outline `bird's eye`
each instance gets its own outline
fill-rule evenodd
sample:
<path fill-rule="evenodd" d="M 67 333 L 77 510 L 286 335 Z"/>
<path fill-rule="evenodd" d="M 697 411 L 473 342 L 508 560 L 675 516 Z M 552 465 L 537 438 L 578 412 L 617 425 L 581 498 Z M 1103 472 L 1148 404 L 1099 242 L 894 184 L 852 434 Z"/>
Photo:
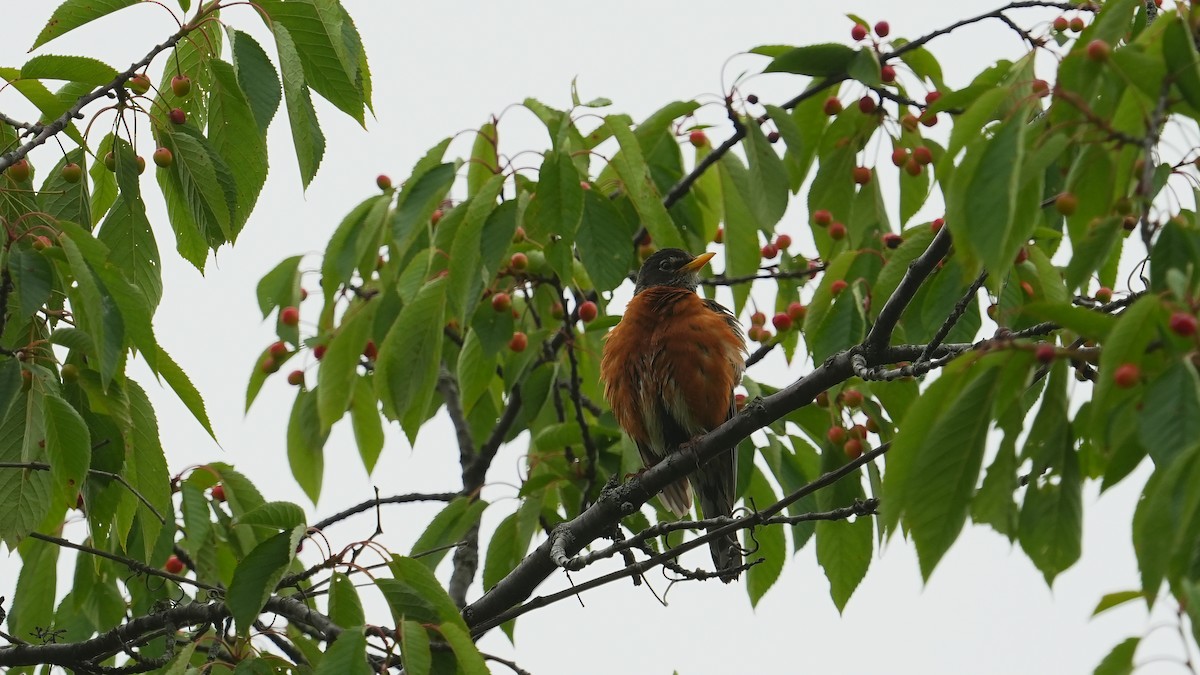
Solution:
<path fill-rule="evenodd" d="M 660 270 L 664 271 L 668 271 L 673 268 L 673 264 L 671 260 L 667 259 L 663 259 L 659 265 Z"/>

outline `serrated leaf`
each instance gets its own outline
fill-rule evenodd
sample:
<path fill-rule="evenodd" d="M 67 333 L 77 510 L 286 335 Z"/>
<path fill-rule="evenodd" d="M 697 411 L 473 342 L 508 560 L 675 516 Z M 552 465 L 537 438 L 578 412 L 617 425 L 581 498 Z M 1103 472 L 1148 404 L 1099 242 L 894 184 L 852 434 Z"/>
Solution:
<path fill-rule="evenodd" d="M 756 273 L 761 257 L 758 233 L 762 226 L 755 211 L 748 202 L 745 169 L 735 156 L 726 154 L 718 164 L 725 228 L 726 276 L 743 276 Z M 740 314 L 749 295 L 750 284 L 733 285 L 734 314 Z"/>
<path fill-rule="evenodd" d="M 260 543 L 237 564 L 225 601 L 236 623 L 239 634 L 245 635 L 249 633 L 255 620 L 274 590 L 275 586 L 284 575 L 293 557 L 295 548 L 304 532 L 303 528 L 297 528 L 274 535 Z"/>
<path fill-rule="evenodd" d="M 129 403 L 130 427 L 124 434 L 127 461 L 126 478 L 130 483 L 154 508 L 155 513 L 138 500 L 138 521 L 142 537 L 143 551 L 130 550 L 130 554 L 149 564 L 157 563 L 152 557 L 161 528 L 168 527 L 174 534 L 174 528 L 169 469 L 160 440 L 158 424 L 154 410 L 145 392 L 137 383 L 127 380 L 124 385 Z M 161 518 L 166 520 L 169 525 L 165 525 Z"/>
<path fill-rule="evenodd" d="M 479 518 L 488 503 L 482 500 L 471 500 L 466 497 L 459 497 L 449 503 L 430 523 L 414 544 L 410 555 L 432 571 L 448 552 L 446 547 L 459 541 L 469 528 L 479 522 Z"/>
<path fill-rule="evenodd" d="M 302 63 L 295 43 L 290 32 L 277 22 L 273 27 L 277 47 L 284 94 L 290 126 L 303 186 L 307 188 L 319 168 L 325 151 L 326 142 L 313 106 Z"/>
<path fill-rule="evenodd" d="M 1135 653 L 1140 643 L 1140 638 L 1130 637 L 1118 644 L 1107 654 L 1094 671 L 1094 675 L 1132 675 L 1135 670 L 1133 659 Z"/>
<path fill-rule="evenodd" d="M 1139 439 L 1159 468 L 1169 466 L 1175 459 L 1200 445 L 1200 380 L 1193 365 L 1189 361 L 1181 360 L 1175 362 L 1147 386 L 1138 415 L 1139 421 Z"/>
<path fill-rule="evenodd" d="M 275 309 L 286 306 L 294 306 L 298 304 L 300 287 L 299 266 L 303 256 L 296 255 L 285 259 L 277 265 L 261 279 L 256 288 L 256 295 L 259 307 L 265 320 Z"/>
<path fill-rule="evenodd" d="M 140 0 L 66 0 L 56 9 L 31 46 L 30 51 L 72 30 L 113 12 L 133 5 L 140 4 Z"/>
<path fill-rule="evenodd" d="M 467 176 L 468 196 L 472 197 L 479 193 L 486 182 L 501 172 L 498 154 L 498 146 L 499 142 L 497 129 L 494 121 L 488 121 L 478 131 L 472 149 L 471 160 L 467 168 Z"/>
<path fill-rule="evenodd" d="M 45 255 L 26 247 L 12 246 L 9 250 L 7 266 L 16 294 L 17 306 L 15 316 L 32 316 L 37 312 L 50 300 L 53 286 L 53 270 Z"/>
<path fill-rule="evenodd" d="M 422 287 L 415 299 L 404 307 L 379 347 L 376 365 L 375 385 L 386 416 L 398 420 L 413 409 L 421 410 L 422 415 L 432 397 L 438 371 L 443 336 L 445 283 L 443 279 L 437 279 Z M 415 439 L 416 428 L 406 428 L 410 442 Z"/>
<path fill-rule="evenodd" d="M 781 573 L 787 557 L 787 545 L 783 527 L 767 526 L 755 530 L 753 540 L 757 545 L 757 550 L 748 557 L 755 558 L 763 558 L 762 562 L 750 568 L 747 573 L 747 591 L 753 608 L 777 580 Z M 778 501 L 778 496 L 766 478 L 758 468 L 754 467 L 750 473 L 749 485 L 745 495 L 747 499 L 752 500 L 756 508 L 765 508 Z"/>
<path fill-rule="evenodd" d="M 2 470 L 0 474 L 0 511 L 6 514 L 6 518 L 0 518 L 0 536 L 12 550 L 23 537 L 40 523 L 50 508 L 52 490 L 50 477 L 47 472 L 24 470 Z M 15 463 L 25 463 L 31 460 L 24 457 L 23 448 L 28 419 L 41 420 L 41 396 L 35 388 L 28 393 L 18 396 L 0 427 L 0 462 Z M 31 429 L 31 433 L 36 433 L 36 429 Z"/>
<path fill-rule="evenodd" d="M 318 412 L 318 392 L 301 389 L 298 393 L 289 418 L 287 430 L 287 449 L 289 464 L 296 481 L 315 504 L 319 497 L 323 480 L 324 466 L 323 448 L 329 431 L 322 431 Z"/>
<path fill-rule="evenodd" d="M 1143 598 L 1144 594 L 1140 591 L 1136 590 L 1129 590 L 1105 594 L 1100 600 L 1092 613 L 1093 617 L 1101 613 L 1132 601 Z"/>
<path fill-rule="evenodd" d="M 240 87 L 244 93 L 257 125 L 260 135 L 265 135 L 268 127 L 278 109 L 283 95 L 278 74 L 262 47 L 249 34 L 227 27 L 232 50 L 233 64 Z"/>
<path fill-rule="evenodd" d="M 66 220 L 90 229 L 92 222 L 89 188 L 89 181 L 81 179 L 74 183 L 68 182 L 62 175 L 62 169 L 68 163 L 77 163 L 83 171 L 87 169 L 89 157 L 80 147 L 67 152 L 47 174 L 38 195 L 38 207 L 55 220 Z"/>
<path fill-rule="evenodd" d="M 139 198 L 133 203 L 126 202 L 126 197 L 123 193 L 118 198 L 97 233 L 97 239 L 105 244 L 110 252 L 109 261 L 123 272 L 126 278 L 134 284 L 143 295 L 152 311 L 158 306 L 163 291 L 161 258 L 153 230 L 145 212 L 144 205 Z"/>
<path fill-rule="evenodd" d="M 325 356 L 320 362 L 318 373 L 317 402 L 321 433 L 326 434 L 335 422 L 341 419 L 349 408 L 357 375 L 358 367 L 368 341 L 373 332 L 376 313 L 380 302 L 369 302 L 354 304 L 343 317 L 341 326 L 329 341 Z"/>
<path fill-rule="evenodd" d="M 438 629 L 453 651 L 456 661 L 456 672 L 462 675 L 488 675 L 489 671 L 482 656 L 467 632 L 457 625 L 452 623 L 443 623 Z"/>
<path fill-rule="evenodd" d="M 1014 258 L 1018 247 L 1014 247 L 1012 233 L 1015 227 L 1028 227 L 1026 223 L 1014 224 L 1021 176 L 1020 168 L 1024 153 L 1024 138 L 1028 125 L 1022 115 L 1016 115 L 1001 124 L 992 137 L 980 139 L 971 144 L 961 165 L 954 173 L 946 197 L 947 203 L 946 222 L 953 232 L 956 244 L 967 250 L 989 270 L 1003 270 Z"/>
<path fill-rule="evenodd" d="M 854 49 L 841 44 L 825 43 L 791 49 L 778 55 L 764 68 L 764 72 L 783 72 L 814 76 L 832 76 L 845 74 L 857 53 Z"/>
<path fill-rule="evenodd" d="M 306 516 L 304 510 L 298 505 L 291 502 L 281 501 L 265 503 L 247 512 L 236 519 L 234 523 L 238 525 L 257 526 L 272 528 L 278 530 L 291 530 L 298 527 L 303 527 L 306 523 Z"/>
<path fill-rule="evenodd" d="M 637 228 L 625 219 L 619 209 L 614 206 L 611 200 L 594 190 L 584 192 L 583 215 L 576 239 L 580 258 L 597 291 L 608 291 L 614 289 L 626 280 L 634 262 L 634 250 L 631 242 Z"/>
<path fill-rule="evenodd" d="M 610 116 L 605 118 L 605 125 L 617 140 L 621 149 L 612 159 L 611 165 L 619 176 L 640 219 L 641 225 L 645 227 L 658 247 L 686 248 L 678 229 L 664 206 L 651 178 L 642 151 L 635 135 L 622 120 Z"/>
<path fill-rule="evenodd" d="M 420 622 L 409 620 L 404 620 L 401 636 L 401 656 L 406 673 L 413 675 L 427 675 L 431 672 L 432 660 L 429 637 L 426 629 Z"/>
<path fill-rule="evenodd" d="M 366 620 L 362 605 L 352 581 L 344 574 L 336 572 L 330 577 L 329 596 L 329 617 L 336 624 L 344 628 L 364 625 Z"/>
<path fill-rule="evenodd" d="M 350 412 L 355 441 L 368 474 L 372 473 L 384 444 L 384 434 L 378 401 L 369 375 L 357 377 L 351 403 Z"/>
<path fill-rule="evenodd" d="M 212 148 L 223 159 L 231 174 L 236 190 L 236 200 L 232 215 L 230 241 L 235 239 L 250 216 L 265 181 L 268 169 L 266 140 L 248 100 L 249 93 L 244 93 L 232 65 L 214 58 L 210 63 L 214 83 L 209 94 L 209 114 L 221 124 L 210 125 L 209 131 Z"/>
<path fill-rule="evenodd" d="M 91 461 L 91 444 L 87 425 L 77 411 L 65 400 L 56 396 L 46 396 L 43 409 L 46 432 L 45 443 L 55 497 L 69 504 L 82 489 Z"/>
<path fill-rule="evenodd" d="M 96 59 L 82 56 L 54 55 L 40 55 L 32 58 L 21 67 L 21 77 L 27 79 L 50 79 L 80 82 L 96 87 L 107 85 L 117 77 L 116 69 Z"/>

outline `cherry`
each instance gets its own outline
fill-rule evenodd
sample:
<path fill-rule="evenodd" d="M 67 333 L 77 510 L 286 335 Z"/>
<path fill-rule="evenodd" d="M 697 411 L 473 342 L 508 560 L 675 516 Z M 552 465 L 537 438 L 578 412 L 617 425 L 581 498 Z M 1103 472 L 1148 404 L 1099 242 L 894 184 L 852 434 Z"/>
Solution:
<path fill-rule="evenodd" d="M 528 265 L 528 259 L 525 253 L 517 252 L 511 256 L 509 265 L 511 269 L 521 271 L 527 269 Z"/>
<path fill-rule="evenodd" d="M 778 131 L 772 131 L 767 134 L 767 139 L 769 143 L 774 144 L 780 140 L 781 136 Z"/>
<path fill-rule="evenodd" d="M 269 356 L 263 358 L 260 364 L 260 371 L 266 374 L 273 374 L 279 370 L 279 363 L 273 358 Z"/>
<path fill-rule="evenodd" d="M 846 289 L 848 285 L 846 281 L 842 280 L 835 280 L 830 287 L 831 294 L 834 296 L 838 296 Z"/>
<path fill-rule="evenodd" d="M 704 131 L 699 129 L 697 129 L 690 132 L 688 137 L 689 141 L 694 147 L 701 148 L 708 145 L 708 139 Z"/>
<path fill-rule="evenodd" d="M 1031 298 L 1034 297 L 1035 293 L 1033 286 L 1027 281 L 1021 281 L 1020 284 L 1022 290 L 1026 296 Z"/>
<path fill-rule="evenodd" d="M 1064 16 L 1058 16 L 1053 20 L 1052 25 L 1053 29 L 1058 32 L 1064 32 L 1068 29 L 1069 25 L 1068 19 Z"/>
<path fill-rule="evenodd" d="M 940 91 L 934 90 L 927 93 L 925 97 L 925 101 L 927 105 L 933 105 L 936 101 L 940 99 L 942 95 Z"/>
<path fill-rule="evenodd" d="M 891 160 L 894 165 L 898 167 L 903 167 L 909 159 L 909 152 L 904 148 L 898 148 L 900 147 L 894 149 L 891 156 Z"/>
<path fill-rule="evenodd" d="M 936 125 L 938 120 L 936 114 L 932 113 L 924 113 L 920 118 L 920 124 L 927 127 L 932 127 Z"/>
<path fill-rule="evenodd" d="M 596 319 L 598 315 L 598 308 L 595 302 L 591 301 L 587 301 L 579 306 L 578 312 L 580 320 L 585 323 L 588 323 Z"/>
<path fill-rule="evenodd" d="M 103 161 L 104 164 L 107 169 L 113 172 L 117 171 L 116 170 L 116 161 L 114 153 L 110 151 L 104 156 Z"/>
<path fill-rule="evenodd" d="M 82 174 L 82 169 L 79 164 L 72 162 L 63 166 L 60 174 L 63 180 L 69 183 L 77 183 L 81 180 Z"/>
<path fill-rule="evenodd" d="M 78 366 L 71 363 L 63 365 L 60 372 L 63 380 L 66 381 L 76 381 L 80 376 L 80 371 Z"/>
<path fill-rule="evenodd" d="M 841 112 L 843 108 L 841 101 L 836 97 L 830 96 L 824 103 L 823 110 L 826 115 L 831 116 L 835 115 Z"/>
<path fill-rule="evenodd" d="M 874 112 L 877 106 L 875 99 L 870 96 L 864 96 L 858 100 L 858 106 L 861 112 L 865 114 L 870 114 Z"/>
<path fill-rule="evenodd" d="M 1111 301 L 1113 294 L 1112 289 L 1107 287 L 1100 287 L 1096 292 L 1094 296 L 1096 300 L 1105 303 L 1107 303 Z"/>
<path fill-rule="evenodd" d="M 827 227 L 832 221 L 832 215 L 830 211 L 822 209 L 813 213 L 813 223 L 821 227 Z"/>
<path fill-rule="evenodd" d="M 528 340 L 526 334 L 523 332 L 518 331 L 513 334 L 508 344 L 508 346 L 511 351 L 519 353 L 524 351 L 527 347 Z"/>
<path fill-rule="evenodd" d="M 580 181 L 580 185 L 581 189 L 586 190 L 591 190 L 592 188 L 591 184 L 589 182 L 585 181 Z"/>
<path fill-rule="evenodd" d="M 1126 389 L 1133 387 L 1139 382 L 1141 375 L 1140 367 L 1135 364 L 1127 363 L 1118 366 L 1114 373 L 1113 378 L 1115 383 L 1118 387 Z"/>
<path fill-rule="evenodd" d="M 284 325 L 293 327 L 298 325 L 300 316 L 298 308 L 291 306 L 286 306 L 280 312 L 280 322 Z"/>
<path fill-rule="evenodd" d="M 760 311 L 756 311 L 751 315 L 750 320 L 752 326 L 763 326 L 766 322 L 767 318 L 765 314 Z"/>
<path fill-rule="evenodd" d="M 378 355 L 378 349 L 375 342 L 372 340 L 368 340 L 363 350 L 363 356 L 372 361 L 376 359 Z"/>
<path fill-rule="evenodd" d="M 845 444 L 843 448 L 846 455 L 849 459 L 856 459 L 862 455 L 863 449 L 862 441 L 857 438 L 850 438 Z"/>
<path fill-rule="evenodd" d="M 778 313 L 772 317 L 772 323 L 778 332 L 782 332 L 792 329 L 793 319 L 786 313 Z"/>
<path fill-rule="evenodd" d="M 882 241 L 885 246 L 890 249 L 896 249 L 903 243 L 903 239 L 900 235 L 893 233 L 883 234 Z"/>
<path fill-rule="evenodd" d="M 433 211 L 430 218 L 431 225 L 436 226 L 442 218 L 444 214 L 443 210 L 439 208 Z"/>
<path fill-rule="evenodd" d="M 269 346 L 268 351 L 270 356 L 277 359 L 286 356 L 289 351 L 289 349 L 286 343 L 282 341 L 276 341 Z"/>
<path fill-rule="evenodd" d="M 6 172 L 9 177 L 14 181 L 19 183 L 28 180 L 30 176 L 30 166 L 27 160 L 22 158 L 9 166 Z"/>
<path fill-rule="evenodd" d="M 758 96 L 754 94 L 747 95 L 747 103 L 753 105 L 759 102 Z"/>
<path fill-rule="evenodd" d="M 500 292 L 493 295 L 491 300 L 491 304 L 494 311 L 501 313 L 511 310 L 512 305 L 511 298 L 506 292 Z"/>
<path fill-rule="evenodd" d="M 1045 80 L 1041 79 L 1034 79 L 1031 84 L 1034 94 L 1039 97 L 1047 97 L 1050 93 L 1049 83 Z"/>
<path fill-rule="evenodd" d="M 923 171 L 923 166 L 914 158 L 910 157 L 904 165 L 904 171 L 911 176 L 919 176 Z"/>
<path fill-rule="evenodd" d="M 385 174 L 379 174 L 376 179 L 376 184 L 379 189 L 385 191 L 390 190 L 393 186 L 391 178 Z"/>
<path fill-rule="evenodd" d="M 874 28 L 874 32 L 880 37 L 886 37 L 890 32 L 890 24 L 886 21 L 880 21 L 875 24 Z"/>
<path fill-rule="evenodd" d="M 152 159 L 157 166 L 161 168 L 167 168 L 171 166 L 173 162 L 173 155 L 170 149 L 165 147 L 161 147 L 156 149 L 152 155 Z"/>
<path fill-rule="evenodd" d="M 313 354 L 315 359 L 319 361 L 323 359 L 328 347 L 324 344 L 317 344 L 313 349 Z"/>
<path fill-rule="evenodd" d="M 916 131 L 919 124 L 919 120 L 915 115 L 908 113 L 903 116 L 900 121 L 903 129 L 909 132 L 913 132 Z"/>
<path fill-rule="evenodd" d="M 868 33 L 867 27 L 856 23 L 852 28 L 851 33 L 852 40 L 859 41 L 864 40 Z"/>
<path fill-rule="evenodd" d="M 169 573 L 177 575 L 184 571 L 185 566 L 183 562 L 175 555 L 171 555 L 167 560 L 163 568 Z"/>
<path fill-rule="evenodd" d="M 778 254 L 778 249 L 772 244 L 768 243 L 761 248 L 760 252 L 763 259 L 768 260 L 774 259 Z"/>
<path fill-rule="evenodd" d="M 818 393 L 814 399 L 814 403 L 819 407 L 825 408 L 829 407 L 829 399 L 827 391 L 823 391 Z"/>
<path fill-rule="evenodd" d="M 853 168 L 853 176 L 854 182 L 860 185 L 865 185 L 871 181 L 871 172 L 869 168 L 861 166 Z"/>
<path fill-rule="evenodd" d="M 913 158 L 922 165 L 927 165 L 933 162 L 932 154 L 929 148 L 925 146 L 919 146 L 913 150 Z"/>
<path fill-rule="evenodd" d="M 513 243 L 519 243 L 525 241 L 526 237 L 526 232 L 522 226 L 518 226 L 515 231 L 512 239 Z"/>
<path fill-rule="evenodd" d="M 846 429 L 839 427 L 830 427 L 827 432 L 827 439 L 835 445 L 841 445 L 846 442 L 847 434 Z"/>
<path fill-rule="evenodd" d="M 936 233 L 938 231 L 943 227 L 944 223 L 944 218 L 937 218 L 931 221 L 930 227 L 932 231 Z"/>
<path fill-rule="evenodd" d="M 1197 318 L 1191 314 L 1180 311 L 1172 314 L 1169 320 L 1169 326 L 1170 330 L 1179 335 L 1185 337 L 1189 337 L 1195 334 L 1197 330 Z"/>
<path fill-rule="evenodd" d="M 184 74 L 180 74 L 173 77 L 170 84 L 173 93 L 178 97 L 185 97 L 190 93 L 192 84 L 190 78 Z"/>
<path fill-rule="evenodd" d="M 885 83 L 890 83 L 895 81 L 896 77 L 896 72 L 894 67 L 890 65 L 883 65 L 881 68 L 881 80 Z"/>
<path fill-rule="evenodd" d="M 724 240 L 724 228 L 719 226 L 713 237 L 713 242 L 717 244 L 722 244 Z"/>
<path fill-rule="evenodd" d="M 1061 215 L 1070 216 L 1076 212 L 1078 205 L 1078 199 L 1073 193 L 1065 192 L 1058 195 L 1055 200 L 1055 208 Z"/>
<path fill-rule="evenodd" d="M 804 319 L 807 312 L 806 306 L 799 302 L 791 302 L 787 308 L 787 313 L 789 317 L 795 321 L 800 321 Z"/>
<path fill-rule="evenodd" d="M 226 497 L 224 488 L 222 484 L 218 484 L 213 486 L 211 490 L 211 495 L 214 501 L 222 502 L 226 501 Z"/>
<path fill-rule="evenodd" d="M 1039 344 L 1035 352 L 1036 358 L 1040 363 L 1047 364 L 1053 361 L 1057 355 L 1057 351 L 1054 345 L 1049 343 Z"/>
<path fill-rule="evenodd" d="M 52 240 L 43 235 L 35 235 L 31 245 L 34 250 L 39 251 L 43 251 L 53 246 Z"/>
<path fill-rule="evenodd" d="M 187 113 L 182 109 L 177 107 L 170 109 L 168 117 L 171 122 L 176 125 L 182 125 L 186 123 L 187 119 Z"/>
<path fill-rule="evenodd" d="M 775 240 L 774 245 L 779 251 L 785 251 L 792 245 L 792 238 L 786 234 L 779 234 Z"/>
<path fill-rule="evenodd" d="M 1079 17 L 1073 17 L 1069 22 L 1069 27 L 1071 31 L 1076 32 L 1080 32 L 1084 30 L 1085 26 L 1083 19 Z"/>
<path fill-rule="evenodd" d="M 839 222 L 835 222 L 829 226 L 828 231 L 831 238 L 835 240 L 841 240 L 845 238 L 847 234 L 847 231 L 845 225 Z"/>
<path fill-rule="evenodd" d="M 145 158 L 139 155 L 135 157 L 135 162 L 137 166 L 139 175 L 145 172 L 146 164 Z"/>
<path fill-rule="evenodd" d="M 842 402 L 847 406 L 853 408 L 859 407 L 863 402 L 864 398 L 861 392 L 855 389 L 848 389 L 842 392 Z"/>
<path fill-rule="evenodd" d="M 151 80 L 143 73 L 137 73 L 129 78 L 126 82 L 126 88 L 137 94 L 144 94 L 151 88 Z"/>
<path fill-rule="evenodd" d="M 305 381 L 304 371 L 300 370 L 294 370 L 288 374 L 287 379 L 288 384 L 295 386 L 303 386 Z"/>
<path fill-rule="evenodd" d="M 1029 255 L 1027 249 L 1024 247 L 1020 248 L 1016 257 L 1013 264 L 1019 265 L 1028 260 Z"/>
<path fill-rule="evenodd" d="M 1095 39 L 1088 43 L 1086 50 L 1086 54 L 1089 59 L 1095 62 L 1105 62 L 1109 57 L 1111 52 L 1111 48 L 1104 40 Z"/>

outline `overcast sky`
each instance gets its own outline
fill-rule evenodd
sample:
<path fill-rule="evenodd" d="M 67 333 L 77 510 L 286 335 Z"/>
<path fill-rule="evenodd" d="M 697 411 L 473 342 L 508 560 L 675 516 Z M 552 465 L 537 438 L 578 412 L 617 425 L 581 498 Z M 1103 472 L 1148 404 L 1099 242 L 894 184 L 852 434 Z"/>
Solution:
<path fill-rule="evenodd" d="M 169 391 L 159 388 L 141 366 L 132 370 L 153 396 L 171 471 L 213 460 L 230 462 L 250 477 L 270 500 L 290 500 L 312 508 L 287 472 L 284 431 L 294 392 L 279 376 L 269 383 L 248 415 L 243 414 L 245 385 L 257 355 L 274 337 L 255 306 L 254 285 L 283 256 L 320 253 L 337 223 L 357 202 L 375 192 L 374 177 L 383 171 L 401 179 L 427 148 L 530 96 L 561 109 L 570 105 L 570 82 L 577 77 L 582 98 L 605 97 L 638 120 L 670 101 L 699 97 L 710 102 L 737 75 L 762 69 L 763 58 L 737 54 L 757 45 L 849 41 L 848 12 L 890 21 L 893 36 L 914 37 L 999 5 L 995 0 L 954 2 L 614 2 L 401 3 L 343 0 L 363 35 L 373 72 L 375 117 L 365 131 L 321 100 L 316 105 L 329 144 L 321 170 L 307 193 L 302 191 L 282 110 L 270 132 L 271 173 L 258 205 L 235 249 L 222 249 L 204 277 L 177 257 L 160 201 L 147 199 L 164 259 L 165 294 L 154 325 L 160 342 L 183 366 L 205 397 L 222 447 L 216 446 Z M 895 538 L 879 556 L 842 616 L 835 610 L 811 543 L 785 565 L 781 579 L 754 611 L 741 584 L 689 583 L 672 588 L 665 608 L 645 589 L 618 583 L 539 611 L 518 620 L 515 651 L 498 631 L 482 640 L 481 649 L 511 657 L 534 675 L 619 672 L 694 675 L 725 673 L 1089 673 L 1113 645 L 1171 618 L 1163 609 L 1151 618 L 1136 604 L 1089 619 L 1101 594 L 1139 586 L 1128 529 L 1134 503 L 1148 472 L 1145 468 L 1101 498 L 1087 489 L 1083 559 L 1049 588 L 1023 554 L 989 529 L 970 526 L 923 587 L 912 547 Z M 325 488 L 312 520 L 368 498 L 374 485 L 385 494 L 456 489 L 460 484 L 457 452 L 446 420 L 431 422 L 411 449 L 395 429 L 372 478 L 362 469 L 348 429 L 338 425 L 326 446 Z M 176 29 L 161 6 L 131 8 L 54 42 L 38 53 L 87 54 L 123 69 Z M 997 22 L 969 28 L 931 44 L 952 86 L 961 86 L 987 62 L 1020 55 L 1021 43 Z M 45 0 L 5 13 L 0 64 L 17 67 L 55 4 Z M 523 438 L 499 455 L 490 475 L 485 532 L 511 511 L 523 447 Z M 436 507 L 394 506 L 384 512 L 387 546 L 406 553 Z M 504 153 L 544 149 L 548 140 L 527 112 L 509 109 L 499 130 Z M 800 78 L 762 75 L 741 88 L 767 102 L 780 102 L 799 92 Z M 1138 662 L 1182 654 L 1178 634 L 1157 627 L 1138 653 Z M 749 371 L 752 378 L 782 386 L 812 367 L 769 359 Z M 338 545 L 369 536 L 375 523 L 368 514 L 336 526 L 326 533 Z M 258 35 L 272 54 L 256 16 L 245 6 L 226 11 L 226 21 Z M 805 242 L 803 200 L 797 199 L 780 227 Z M 698 113 L 718 140 L 730 132 L 720 108 L 709 105 Z M 11 597 L 19 558 L 0 559 L 0 595 Z M 2 92 L 0 111 L 32 118 L 13 92 Z M 1138 673 L 1180 672 L 1179 664 L 1155 659 Z M 1026 11 L 1015 15 L 1026 27 L 1055 15 Z M 567 586 L 561 574 L 538 590 L 543 593 Z M 450 154 L 467 155 L 471 138 L 462 137 Z M 684 561 L 696 567 L 709 564 L 704 550 Z M 53 164 L 51 150 L 32 157 L 43 168 Z M 668 585 L 658 573 L 649 576 L 660 596 Z M 64 555 L 60 579 L 70 580 L 70 558 Z M 67 534 L 81 540 L 85 531 L 77 524 Z M 598 565 L 576 579 L 613 568 Z M 309 303 L 301 311 L 312 317 L 319 307 Z"/>

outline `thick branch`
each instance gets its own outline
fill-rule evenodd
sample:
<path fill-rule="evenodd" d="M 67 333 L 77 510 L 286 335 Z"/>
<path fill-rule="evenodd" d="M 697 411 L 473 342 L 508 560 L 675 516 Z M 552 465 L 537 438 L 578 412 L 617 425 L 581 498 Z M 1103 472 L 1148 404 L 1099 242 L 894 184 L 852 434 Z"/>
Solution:
<path fill-rule="evenodd" d="M 864 343 L 867 353 L 876 354 L 887 348 L 894 330 L 904 311 L 928 276 L 949 251 L 951 242 L 949 227 L 943 227 L 935 236 L 924 253 L 911 262 L 900 283 L 882 308 Z"/>

